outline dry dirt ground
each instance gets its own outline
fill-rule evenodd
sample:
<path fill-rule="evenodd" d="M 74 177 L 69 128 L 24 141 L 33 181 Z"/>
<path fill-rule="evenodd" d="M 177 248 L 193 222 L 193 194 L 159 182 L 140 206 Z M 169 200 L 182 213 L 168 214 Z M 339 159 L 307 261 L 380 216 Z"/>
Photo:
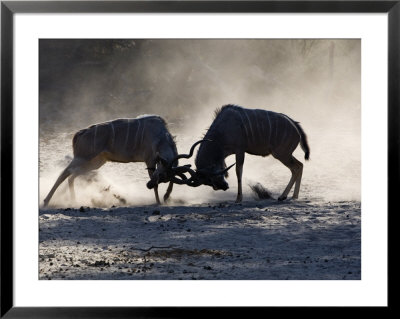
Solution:
<path fill-rule="evenodd" d="M 39 279 L 46 280 L 88 279 L 127 280 L 149 279 L 154 280 L 239 280 L 243 279 L 270 280 L 361 280 L 361 203 L 357 201 L 331 201 L 289 200 L 281 202 L 274 200 L 245 201 L 241 204 L 217 201 L 200 205 L 185 206 L 184 204 L 161 206 L 114 207 L 106 209 L 84 207 L 60 209 L 39 209 Z"/>

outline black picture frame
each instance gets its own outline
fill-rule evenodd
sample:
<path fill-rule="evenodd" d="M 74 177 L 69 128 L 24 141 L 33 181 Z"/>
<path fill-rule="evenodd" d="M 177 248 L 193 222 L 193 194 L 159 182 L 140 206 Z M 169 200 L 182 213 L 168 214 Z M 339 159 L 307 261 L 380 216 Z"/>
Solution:
<path fill-rule="evenodd" d="M 84 308 L 76 307 L 54 308 L 41 307 L 27 308 L 14 306 L 13 297 L 13 158 L 13 17 L 15 13 L 96 13 L 149 12 L 197 13 L 202 12 L 242 12 L 253 13 L 258 12 L 281 13 L 299 12 L 310 13 L 388 13 L 388 167 L 388 225 L 393 225 L 390 220 L 396 206 L 396 185 L 399 181 L 399 139 L 400 71 L 400 1 L 365 1 L 358 1 L 1 1 L 1 195 L 1 317 L 10 318 L 124 318 L 141 317 L 166 318 L 189 317 L 193 315 L 202 315 L 209 312 L 215 315 L 225 315 L 230 310 L 239 315 L 244 314 L 249 317 L 253 311 L 270 312 L 278 309 L 274 307 L 228 309 L 223 307 L 213 308 L 169 307 L 165 308 L 127 307 L 118 308 L 110 307 L 90 307 Z M 297 316 L 306 310 L 290 307 L 290 311 L 298 311 Z M 389 310 L 392 303 L 389 295 L 388 306 L 379 309 Z M 389 228 L 388 246 L 390 251 L 390 237 L 391 233 Z M 337 307 L 329 310 L 335 313 L 339 309 Z M 327 309 L 317 308 L 323 312 Z"/>

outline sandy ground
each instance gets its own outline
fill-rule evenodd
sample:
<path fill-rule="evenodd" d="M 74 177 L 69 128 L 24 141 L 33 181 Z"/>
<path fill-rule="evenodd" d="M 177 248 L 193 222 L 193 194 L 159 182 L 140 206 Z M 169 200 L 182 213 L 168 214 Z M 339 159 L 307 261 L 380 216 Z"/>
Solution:
<path fill-rule="evenodd" d="M 279 280 L 361 280 L 361 240 L 360 161 L 358 148 L 334 144 L 324 148 L 325 143 L 314 141 L 311 161 L 304 162 L 302 149 L 297 149 L 294 155 L 305 164 L 299 200 L 288 199 L 282 202 L 275 200 L 256 200 L 249 186 L 259 182 L 267 187 L 274 199 L 279 196 L 290 179 L 290 171 L 273 157 L 246 156 L 243 183 L 243 204 L 235 204 L 237 184 L 234 170 L 227 179 L 231 188 L 225 192 L 216 191 L 207 186 L 192 188 L 175 184 L 169 205 L 155 206 L 154 192 L 145 187 L 148 177 L 144 163 L 108 163 L 89 177 L 75 179 L 76 204 L 71 203 L 67 183 L 60 185 L 48 209 L 39 208 L 39 279 L 131 279 L 174 280 L 179 279 L 230 280 L 252 279 Z M 71 159 L 71 136 L 66 133 L 49 139 L 40 139 L 40 204 L 57 178 Z M 179 150 L 186 153 L 195 138 L 178 135 Z M 164 195 L 167 184 L 161 184 L 160 197 Z M 234 163 L 234 158 L 227 158 L 227 165 Z M 191 159 L 180 164 L 192 163 Z"/>
<path fill-rule="evenodd" d="M 114 207 L 106 209 L 85 207 L 60 209 L 40 209 L 39 252 L 39 278 L 44 280 L 51 279 L 96 279 L 125 280 L 130 279 L 174 280 L 178 279 L 201 280 L 219 279 L 228 280 L 254 279 L 277 280 L 361 280 L 361 205 L 359 201 L 337 201 L 289 200 L 281 202 L 274 200 L 249 200 L 237 205 L 232 201 L 216 201 L 199 205 L 172 204 L 167 206 L 148 205 L 133 207 Z"/>

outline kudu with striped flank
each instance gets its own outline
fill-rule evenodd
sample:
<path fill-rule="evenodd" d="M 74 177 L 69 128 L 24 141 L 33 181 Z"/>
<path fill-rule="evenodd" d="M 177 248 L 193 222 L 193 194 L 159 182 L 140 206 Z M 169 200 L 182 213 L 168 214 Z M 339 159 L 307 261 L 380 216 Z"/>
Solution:
<path fill-rule="evenodd" d="M 220 189 L 225 190 L 229 187 L 225 179 L 228 170 L 232 165 L 226 169 L 225 158 L 234 153 L 236 157 L 236 172 L 238 183 L 238 190 L 236 202 L 242 202 L 242 176 L 245 153 L 262 156 L 272 155 L 290 169 L 292 175 L 287 186 L 278 199 L 284 201 L 295 183 L 293 198 L 298 198 L 303 168 L 303 164 L 295 158 L 292 154 L 299 144 L 305 153 L 305 160 L 309 159 L 310 151 L 306 135 L 298 122 L 294 121 L 285 114 L 259 109 L 248 109 L 234 105 L 226 105 L 216 111 L 216 115 L 214 120 L 204 137 L 205 142 L 201 144 L 195 160 L 196 170 L 192 170 L 188 167 L 182 168 L 181 172 L 190 173 L 191 177 L 176 183 L 185 184 L 195 187 L 203 184 L 211 186 L 216 190 Z"/>
<path fill-rule="evenodd" d="M 54 185 L 44 200 L 44 206 L 47 206 L 54 193 L 60 184 L 68 177 L 69 187 L 71 193 L 72 199 L 75 199 L 74 184 L 74 179 L 78 176 L 99 168 L 108 161 L 124 163 L 135 162 L 144 162 L 147 166 L 150 180 L 147 184 L 148 188 L 154 188 L 155 195 L 157 203 L 160 204 L 158 192 L 158 183 L 170 182 L 164 197 L 164 201 L 168 200 L 173 188 L 173 183 L 169 180 L 175 177 L 176 171 L 170 170 L 177 165 L 179 157 L 174 140 L 167 128 L 166 123 L 160 116 L 154 115 L 147 115 L 131 119 L 118 119 L 94 125 L 79 131 L 74 135 L 72 143 L 74 158 L 57 179 Z"/>

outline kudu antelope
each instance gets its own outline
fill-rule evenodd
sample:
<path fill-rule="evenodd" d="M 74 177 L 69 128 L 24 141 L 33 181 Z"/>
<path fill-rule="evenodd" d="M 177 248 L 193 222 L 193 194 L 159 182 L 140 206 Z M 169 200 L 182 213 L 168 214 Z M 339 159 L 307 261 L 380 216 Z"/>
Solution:
<path fill-rule="evenodd" d="M 44 206 L 47 206 L 54 193 L 58 187 L 65 179 L 69 177 L 68 181 L 72 199 L 75 199 L 74 184 L 74 180 L 77 176 L 99 168 L 108 161 L 124 163 L 135 162 L 144 162 L 147 166 L 150 180 L 147 184 L 148 187 L 154 188 L 155 195 L 157 203 L 160 204 L 158 192 L 158 183 L 170 182 L 164 197 L 164 202 L 168 199 L 172 191 L 173 183 L 169 179 L 179 172 L 175 172 L 171 175 L 171 168 L 178 165 L 178 161 L 179 157 L 174 139 L 169 132 L 165 122 L 160 116 L 152 115 L 148 115 L 130 119 L 119 119 L 103 123 L 93 125 L 85 129 L 78 131 L 74 136 L 72 142 L 74 158 L 57 179 L 54 185 L 44 200 Z"/>
<path fill-rule="evenodd" d="M 262 156 L 272 155 L 290 169 L 291 177 L 287 186 L 278 199 L 284 201 L 295 183 L 293 198 L 298 198 L 303 168 L 303 164 L 295 158 L 292 154 L 299 144 L 305 153 L 305 160 L 309 159 L 310 151 L 306 135 L 298 122 L 296 122 L 284 114 L 260 109 L 248 109 L 234 105 L 227 105 L 216 111 L 216 115 L 214 120 L 204 137 L 204 141 L 199 148 L 195 161 L 196 172 L 188 166 L 180 168 L 180 173 L 190 173 L 191 177 L 187 179 L 179 179 L 175 182 L 195 187 L 203 184 L 211 186 L 216 190 L 220 189 L 225 190 L 229 187 L 225 179 L 228 170 L 232 165 L 226 169 L 225 158 L 234 153 L 236 157 L 236 172 L 238 183 L 238 190 L 236 202 L 242 202 L 242 176 L 245 153 Z"/>

